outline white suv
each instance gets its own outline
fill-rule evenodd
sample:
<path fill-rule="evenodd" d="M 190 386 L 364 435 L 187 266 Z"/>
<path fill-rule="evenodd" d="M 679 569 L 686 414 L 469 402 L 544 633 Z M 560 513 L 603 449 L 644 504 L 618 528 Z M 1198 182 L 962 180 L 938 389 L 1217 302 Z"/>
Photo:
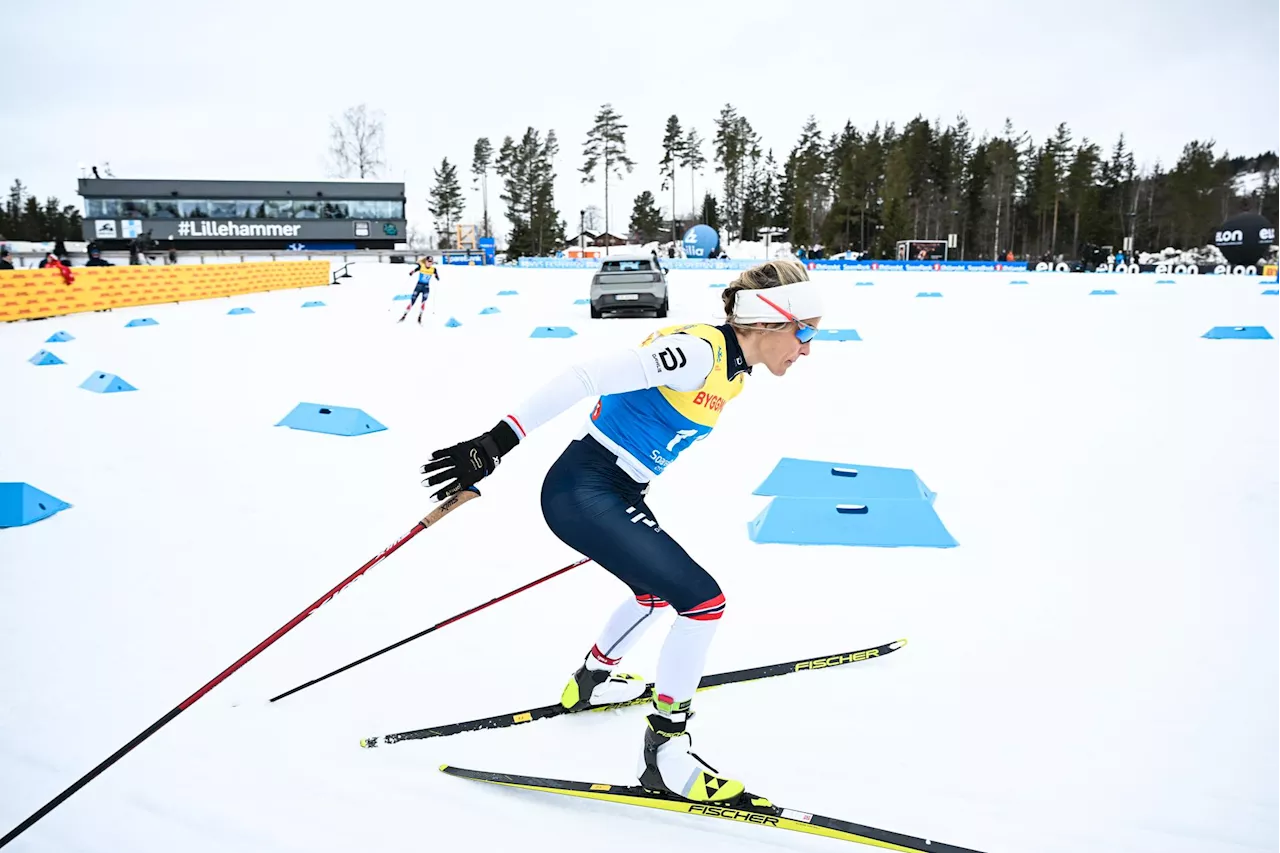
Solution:
<path fill-rule="evenodd" d="M 605 257 L 593 278 L 590 289 L 591 318 L 600 318 L 607 314 L 654 313 L 657 318 L 666 318 L 669 304 L 665 269 L 650 255 L 622 255 Z"/>

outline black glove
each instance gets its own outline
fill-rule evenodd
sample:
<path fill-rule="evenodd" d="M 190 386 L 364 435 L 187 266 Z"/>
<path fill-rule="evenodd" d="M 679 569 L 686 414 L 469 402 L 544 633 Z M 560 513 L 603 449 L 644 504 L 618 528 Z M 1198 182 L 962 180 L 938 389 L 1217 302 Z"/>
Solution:
<path fill-rule="evenodd" d="M 496 469 L 502 457 L 519 443 L 519 438 L 509 424 L 504 419 L 489 431 L 477 437 L 434 452 L 429 462 L 421 466 L 420 472 L 430 476 L 422 481 L 423 485 L 430 487 L 453 481 L 431 495 L 435 501 L 442 501 L 457 492 L 470 487 L 489 475 Z"/>

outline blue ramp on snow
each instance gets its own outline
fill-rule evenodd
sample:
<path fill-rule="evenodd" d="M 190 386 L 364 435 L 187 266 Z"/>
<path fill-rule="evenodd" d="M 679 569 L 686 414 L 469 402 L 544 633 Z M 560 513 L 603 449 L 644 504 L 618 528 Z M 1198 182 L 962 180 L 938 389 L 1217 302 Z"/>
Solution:
<path fill-rule="evenodd" d="M 302 306 L 303 308 L 320 307 L 325 307 L 325 303 L 323 301 L 315 300 L 305 302 Z"/>
<path fill-rule="evenodd" d="M 444 326 L 449 328 L 453 328 L 460 327 L 462 324 L 455 317 L 451 317 L 445 322 Z"/>
<path fill-rule="evenodd" d="M 1117 295 L 1117 291 L 1113 289 L 1096 289 L 1091 291 L 1089 295 Z"/>
<path fill-rule="evenodd" d="M 344 436 L 356 436 L 386 430 L 385 426 L 360 409 L 307 403 L 300 403 L 281 421 L 276 426 L 284 425 L 294 429 Z"/>
<path fill-rule="evenodd" d="M 490 306 L 483 309 L 479 312 L 480 315 L 484 315 L 500 313 L 500 309 L 496 307 Z"/>
<path fill-rule="evenodd" d="M 499 291 L 497 295 L 501 296 L 505 296 L 518 295 L 518 291 L 514 290 L 503 290 Z"/>
<path fill-rule="evenodd" d="M 532 338 L 568 338 L 576 335 L 576 333 L 572 328 L 563 326 L 546 326 L 535 328 L 530 336 Z"/>
<path fill-rule="evenodd" d="M 127 322 L 126 328 L 158 325 L 158 322 L 152 318 L 138 318 Z"/>
<path fill-rule="evenodd" d="M 1030 283 L 1026 280 L 1012 280 L 1008 283 L 1011 285 L 1027 285 Z"/>
<path fill-rule="evenodd" d="M 874 281 L 857 281 L 854 286 L 874 286 Z"/>
<path fill-rule="evenodd" d="M 855 329 L 819 329 L 816 334 L 814 340 L 852 341 L 860 341 L 862 340 L 858 333 Z"/>
<path fill-rule="evenodd" d="M 917 292 L 917 298 L 942 298 L 942 293 L 938 292 Z"/>
<path fill-rule="evenodd" d="M 59 331 L 48 338 L 45 342 L 65 342 L 74 340 L 74 337 L 65 331 Z"/>
<path fill-rule="evenodd" d="M 590 305 L 590 298 L 581 298 L 574 301 L 574 305 Z"/>
<path fill-rule="evenodd" d="M 927 488 L 912 469 L 871 466 L 783 457 L 766 479 L 752 493 L 765 496 L 800 497 L 858 501 L 874 498 L 933 501 L 936 493 Z"/>
<path fill-rule="evenodd" d="M 66 508 L 71 505 L 26 483 L 0 482 L 0 527 L 14 527 L 30 524 L 48 517 Z"/>
<path fill-rule="evenodd" d="M 410 300 L 411 298 L 411 294 L 401 294 L 393 297 L 393 301 Z"/>
<path fill-rule="evenodd" d="M 1262 291 L 1262 295 L 1280 295 L 1280 290 L 1274 289 L 1270 289 Z"/>
<path fill-rule="evenodd" d="M 115 393 L 133 391 L 138 390 L 129 383 L 118 376 L 113 374 L 99 372 L 89 376 L 79 387 L 97 393 Z"/>
<path fill-rule="evenodd" d="M 64 364 L 65 362 L 53 353 L 42 349 L 29 359 L 30 363 L 38 366 L 49 365 Z"/>
<path fill-rule="evenodd" d="M 1230 327 L 1220 326 L 1213 328 L 1201 337 L 1212 339 L 1272 339 L 1272 336 L 1264 326 L 1250 326 Z"/>
<path fill-rule="evenodd" d="M 227 315 L 238 315 L 255 313 L 252 308 L 246 307 L 239 307 L 229 310 Z"/>
<path fill-rule="evenodd" d="M 833 545 L 879 547 L 954 547 L 958 544 L 942 524 L 930 503 L 920 500 L 874 499 L 845 502 L 822 498 L 776 497 L 748 526 L 749 539 L 759 544 Z"/>

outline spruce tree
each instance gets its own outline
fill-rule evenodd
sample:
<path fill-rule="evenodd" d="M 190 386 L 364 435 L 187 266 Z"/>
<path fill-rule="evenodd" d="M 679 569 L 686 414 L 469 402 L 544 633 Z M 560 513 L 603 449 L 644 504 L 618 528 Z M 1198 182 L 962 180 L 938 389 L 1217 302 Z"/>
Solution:
<path fill-rule="evenodd" d="M 444 248 L 449 245 L 453 227 L 461 217 L 465 209 L 460 186 L 457 179 L 457 168 L 444 158 L 439 169 L 433 170 L 436 182 L 430 192 L 429 209 L 435 220 L 440 241 L 439 245 Z"/>
<path fill-rule="evenodd" d="M 681 167 L 690 169 L 691 214 L 696 216 L 698 212 L 695 192 L 696 174 L 701 172 L 707 161 L 705 156 L 702 152 L 703 141 L 695 128 L 690 128 L 682 144 L 679 163 Z"/>
<path fill-rule="evenodd" d="M 621 181 L 623 167 L 629 173 L 634 169 L 634 162 L 626 155 L 625 133 L 626 125 L 621 122 L 622 117 L 606 102 L 595 116 L 593 127 L 588 132 L 583 152 L 584 164 L 581 170 L 583 183 L 594 183 L 598 166 L 603 166 L 605 197 L 605 231 L 609 232 L 609 177 L 612 172 Z"/>
<path fill-rule="evenodd" d="M 678 117 L 673 114 L 668 118 L 662 143 L 663 157 L 659 164 L 663 190 L 670 188 L 672 196 L 671 213 L 671 237 L 673 244 L 676 239 L 676 224 L 678 217 L 676 205 L 676 172 L 681 163 L 685 141 Z"/>
<path fill-rule="evenodd" d="M 641 243 L 647 243 L 655 241 L 662 236 L 665 229 L 661 211 L 656 205 L 656 200 L 650 191 L 646 190 L 634 198 L 633 209 L 630 221 L 631 232 L 638 237 Z"/>
<path fill-rule="evenodd" d="M 487 176 L 493 160 L 493 148 L 488 138 L 481 138 L 476 141 L 473 150 L 473 159 L 471 170 L 474 177 L 473 184 L 477 181 L 481 183 L 483 208 L 482 221 L 482 234 L 486 237 L 492 237 L 492 231 L 487 204 Z"/>

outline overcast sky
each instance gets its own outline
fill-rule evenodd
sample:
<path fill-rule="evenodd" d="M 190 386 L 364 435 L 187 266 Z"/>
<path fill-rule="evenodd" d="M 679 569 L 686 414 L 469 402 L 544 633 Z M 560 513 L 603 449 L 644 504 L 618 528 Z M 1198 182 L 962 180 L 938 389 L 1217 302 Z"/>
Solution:
<path fill-rule="evenodd" d="M 612 231 L 625 230 L 634 196 L 648 188 L 669 208 L 656 171 L 665 119 L 673 113 L 709 141 L 721 106 L 732 102 L 782 161 L 811 113 L 827 135 L 844 125 L 966 115 L 976 132 L 999 132 L 1006 117 L 1040 140 L 1062 122 L 1108 149 L 1123 131 L 1141 164 L 1172 164 L 1188 139 L 1215 139 L 1220 150 L 1249 155 L 1280 147 L 1280 79 L 1277 0 L 1241 0 L 1223 6 L 1185 0 L 1082 0 L 1073 4 L 1010 0 L 879 2 L 824 0 L 793 5 L 748 0 L 659 4 L 314 0 L 219 0 L 197 3 L 59 0 L 1 0 L 0 182 L 21 178 L 36 195 L 74 202 L 79 166 L 109 161 L 117 178 L 324 179 L 329 120 L 358 102 L 385 113 L 387 179 L 406 181 L 411 223 L 429 228 L 426 200 L 434 169 L 445 156 L 465 173 L 469 218 L 480 221 L 479 190 L 471 190 L 469 168 L 474 141 L 554 128 L 562 142 L 555 199 L 573 234 L 579 208 L 603 204 L 602 186 L 580 184 L 583 140 L 598 107 L 608 101 L 623 115 L 635 171 L 611 189 Z M 681 213 L 690 206 L 686 171 L 677 187 Z M 697 183 L 697 193 L 718 180 L 710 164 Z M 490 180 L 490 209 L 501 210 L 497 180 Z"/>

